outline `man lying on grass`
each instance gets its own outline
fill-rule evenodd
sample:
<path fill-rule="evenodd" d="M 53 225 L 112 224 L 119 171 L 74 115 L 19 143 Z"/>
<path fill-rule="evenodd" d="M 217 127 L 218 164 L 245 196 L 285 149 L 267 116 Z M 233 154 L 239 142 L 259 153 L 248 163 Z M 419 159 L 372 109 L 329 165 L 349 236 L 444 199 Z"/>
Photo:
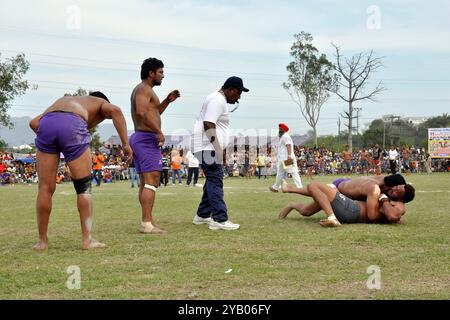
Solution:
<path fill-rule="evenodd" d="M 399 222 L 405 211 L 404 203 L 411 201 L 414 197 L 415 192 L 413 187 L 409 185 L 386 186 L 385 181 L 377 183 L 372 179 L 366 177 L 347 182 L 346 195 L 334 184 L 312 183 L 304 188 L 296 188 L 288 185 L 284 182 L 282 188 L 282 192 L 296 193 L 314 198 L 314 202 L 308 205 L 297 203 L 289 203 L 279 214 L 279 219 L 283 219 L 295 208 L 302 216 L 310 216 L 323 209 L 329 218 L 323 220 L 319 223 L 325 227 L 333 227 L 340 226 L 341 223 L 355 223 L 359 222 L 368 223 L 394 223 Z M 388 185 L 392 182 L 388 179 Z"/>

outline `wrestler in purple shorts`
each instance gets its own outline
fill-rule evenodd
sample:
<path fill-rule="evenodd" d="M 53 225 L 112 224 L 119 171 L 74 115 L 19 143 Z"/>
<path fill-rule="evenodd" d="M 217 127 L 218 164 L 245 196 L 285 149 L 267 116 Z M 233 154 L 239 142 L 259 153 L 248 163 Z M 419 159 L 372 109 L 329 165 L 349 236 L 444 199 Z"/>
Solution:
<path fill-rule="evenodd" d="M 85 150 L 89 147 L 91 140 L 86 121 L 76 114 L 69 112 L 49 112 L 41 118 L 35 141 L 36 148 L 42 152 L 53 154 L 63 153 L 66 163 L 75 160 L 82 155 Z"/>
<path fill-rule="evenodd" d="M 151 132 L 147 131 L 136 130 L 130 137 L 130 145 L 133 150 L 134 158 L 133 158 L 137 174 L 140 174 L 149 172 L 162 171 L 162 157 L 161 152 L 159 147 L 156 133 Z"/>

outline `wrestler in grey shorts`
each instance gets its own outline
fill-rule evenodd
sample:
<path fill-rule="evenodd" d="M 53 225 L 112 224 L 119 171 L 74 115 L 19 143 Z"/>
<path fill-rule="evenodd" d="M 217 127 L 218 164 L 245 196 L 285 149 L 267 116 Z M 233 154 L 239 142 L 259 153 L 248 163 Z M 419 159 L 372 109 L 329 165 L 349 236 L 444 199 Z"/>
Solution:
<path fill-rule="evenodd" d="M 357 201 L 355 201 L 345 196 L 337 191 L 334 199 L 331 204 L 334 213 L 339 222 L 344 223 L 354 223 L 358 222 L 359 217 L 360 213 L 360 208 Z"/>

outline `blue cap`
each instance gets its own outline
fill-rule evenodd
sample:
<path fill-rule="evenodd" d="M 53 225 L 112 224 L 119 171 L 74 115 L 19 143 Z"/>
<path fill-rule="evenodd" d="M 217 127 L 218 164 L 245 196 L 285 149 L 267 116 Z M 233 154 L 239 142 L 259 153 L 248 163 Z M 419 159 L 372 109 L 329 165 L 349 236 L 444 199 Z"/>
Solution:
<path fill-rule="evenodd" d="M 237 88 L 244 92 L 248 92 L 250 90 L 246 88 L 245 88 L 243 84 L 243 80 L 239 77 L 233 76 L 227 79 L 223 85 L 224 88 L 228 88 L 230 87 Z"/>

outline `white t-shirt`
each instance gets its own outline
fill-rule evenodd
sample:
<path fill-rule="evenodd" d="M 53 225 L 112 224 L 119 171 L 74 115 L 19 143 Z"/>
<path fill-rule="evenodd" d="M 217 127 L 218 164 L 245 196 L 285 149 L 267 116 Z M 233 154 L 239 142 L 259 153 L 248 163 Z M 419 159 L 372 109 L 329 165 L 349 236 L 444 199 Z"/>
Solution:
<path fill-rule="evenodd" d="M 398 154 L 397 150 L 393 149 L 395 150 L 389 150 L 389 159 L 391 160 L 395 160 L 396 158 L 397 156 L 398 158 Z"/>
<path fill-rule="evenodd" d="M 278 161 L 282 161 L 287 160 L 288 156 L 287 145 L 291 145 L 291 157 L 294 161 L 295 162 L 296 160 L 294 152 L 294 147 L 292 139 L 288 133 L 284 133 L 282 137 L 280 138 L 278 148 Z"/>
<path fill-rule="evenodd" d="M 195 157 L 191 151 L 188 151 L 187 156 L 186 154 L 186 158 L 188 161 L 188 167 L 191 168 L 198 168 L 199 166 L 199 160 Z"/>
<path fill-rule="evenodd" d="M 199 152 L 205 150 L 215 150 L 209 139 L 206 135 L 204 129 L 204 121 L 210 122 L 216 124 L 216 139 L 223 150 L 228 146 L 229 124 L 229 115 L 228 106 L 225 97 L 219 92 L 214 92 L 207 96 L 201 108 L 196 116 L 196 120 L 194 128 L 194 152 Z"/>

